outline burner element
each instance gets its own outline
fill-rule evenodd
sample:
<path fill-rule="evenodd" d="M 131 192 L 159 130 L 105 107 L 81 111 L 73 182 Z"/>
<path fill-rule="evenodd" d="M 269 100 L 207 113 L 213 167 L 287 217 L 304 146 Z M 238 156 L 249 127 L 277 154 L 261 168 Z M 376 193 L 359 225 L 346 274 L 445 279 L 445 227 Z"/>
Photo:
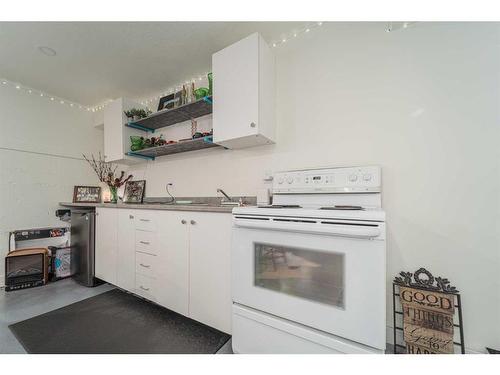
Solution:
<path fill-rule="evenodd" d="M 334 206 L 320 207 L 321 210 L 363 210 L 363 207 L 359 206 L 347 205 L 336 205 Z"/>

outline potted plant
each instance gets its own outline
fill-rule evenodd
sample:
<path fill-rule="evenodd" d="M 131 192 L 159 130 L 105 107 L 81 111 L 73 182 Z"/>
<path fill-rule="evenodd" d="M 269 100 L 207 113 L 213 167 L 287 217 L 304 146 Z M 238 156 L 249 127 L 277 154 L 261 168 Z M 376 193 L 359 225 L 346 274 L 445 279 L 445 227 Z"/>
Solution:
<path fill-rule="evenodd" d="M 126 114 L 127 120 L 130 123 L 134 121 L 134 114 L 132 110 L 126 110 L 128 111 L 124 111 L 125 116 Z"/>
<path fill-rule="evenodd" d="M 143 109 L 132 108 L 132 109 L 125 111 L 124 112 L 129 122 L 133 122 L 149 116 L 152 112 L 153 111 L 147 110 L 147 111 Z"/>
<path fill-rule="evenodd" d="M 134 176 L 128 175 L 125 179 L 125 172 L 121 171 L 120 176 L 116 175 L 117 166 L 111 163 L 105 162 L 102 156 L 99 152 L 97 160 L 92 154 L 90 158 L 88 158 L 83 154 L 84 159 L 89 163 L 97 175 L 97 176 L 100 181 L 108 186 L 111 194 L 111 198 L 110 203 L 117 203 L 118 197 L 117 190 L 129 180 Z"/>

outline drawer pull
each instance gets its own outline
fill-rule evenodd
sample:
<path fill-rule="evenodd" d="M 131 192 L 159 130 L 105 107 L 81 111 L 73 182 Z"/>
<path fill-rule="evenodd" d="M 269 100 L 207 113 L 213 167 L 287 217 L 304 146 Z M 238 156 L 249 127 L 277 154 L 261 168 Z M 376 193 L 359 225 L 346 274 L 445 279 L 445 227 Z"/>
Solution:
<path fill-rule="evenodd" d="M 150 268 L 150 265 L 147 265 L 140 263 L 140 267 L 141 266 L 145 268 Z"/>
<path fill-rule="evenodd" d="M 150 222 L 150 220 L 148 219 L 140 219 L 140 221 L 146 222 Z"/>
<path fill-rule="evenodd" d="M 196 223 L 196 221 L 192 220 L 190 221 L 191 225 L 195 225 Z"/>
<path fill-rule="evenodd" d="M 182 219 L 184 220 L 181 220 L 182 225 L 183 224 L 186 224 L 186 220 Z"/>
<path fill-rule="evenodd" d="M 149 291 L 150 289 L 151 288 L 146 288 L 141 285 L 140 288 L 141 289 L 145 291 Z"/>
<path fill-rule="evenodd" d="M 129 219 L 134 219 L 134 216 L 133 215 L 129 215 Z"/>
<path fill-rule="evenodd" d="M 139 241 L 141 244 L 150 245 L 150 242 L 144 241 Z"/>

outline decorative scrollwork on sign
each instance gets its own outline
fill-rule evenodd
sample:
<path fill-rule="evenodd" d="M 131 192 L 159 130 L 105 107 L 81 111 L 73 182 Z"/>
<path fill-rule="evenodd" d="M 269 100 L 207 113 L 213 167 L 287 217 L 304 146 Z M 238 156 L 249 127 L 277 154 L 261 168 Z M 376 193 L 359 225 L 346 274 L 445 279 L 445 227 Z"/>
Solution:
<path fill-rule="evenodd" d="M 394 283 L 401 286 L 414 287 L 435 291 L 441 291 L 447 293 L 458 293 L 459 291 L 453 286 L 451 286 L 449 280 L 446 278 L 439 277 L 435 277 L 428 271 L 424 268 L 420 268 L 412 274 L 411 272 L 400 272 L 400 276 L 395 276 Z"/>

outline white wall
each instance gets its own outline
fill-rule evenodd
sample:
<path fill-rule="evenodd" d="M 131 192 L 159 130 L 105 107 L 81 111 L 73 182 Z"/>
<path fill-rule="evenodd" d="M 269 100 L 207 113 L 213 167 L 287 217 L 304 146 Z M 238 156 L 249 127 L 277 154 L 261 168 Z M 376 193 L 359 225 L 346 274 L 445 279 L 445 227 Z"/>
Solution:
<path fill-rule="evenodd" d="M 174 181 L 173 193 L 184 196 L 213 196 L 218 186 L 235 195 L 255 195 L 266 171 L 306 167 L 378 164 L 383 167 L 383 206 L 387 212 L 388 232 L 387 299 L 388 325 L 392 326 L 390 288 L 392 278 L 401 270 L 413 271 L 423 266 L 435 274 L 448 277 L 463 294 L 466 345 L 473 350 L 484 351 L 484 346 L 500 347 L 500 327 L 497 323 L 500 315 L 500 248 L 499 91 L 500 41 L 498 24 L 418 24 L 410 29 L 386 33 L 384 24 L 357 23 L 353 24 L 327 24 L 276 49 L 277 61 L 277 102 L 278 136 L 276 145 L 234 151 L 213 149 L 163 158 L 132 168 L 136 178 L 147 178 L 147 196 L 165 196 L 165 182 Z"/>
<path fill-rule="evenodd" d="M 42 98 L 37 95 L 30 95 L 25 91 L 15 89 L 11 86 L 0 85 L 0 242 L 0 254 L 1 260 L 8 249 L 8 232 L 12 230 L 65 224 L 54 217 L 59 201 L 72 201 L 73 185 L 96 185 L 98 181 L 90 167 L 81 159 L 82 155 L 102 150 L 103 142 L 102 130 L 96 130 L 92 125 L 92 116 L 88 112 Z M 4 280 L 4 267 L 0 266 L 0 286 Z M 6 149 L 24 150 L 29 152 L 14 151 Z M 41 155 L 49 153 L 62 156 Z"/>

